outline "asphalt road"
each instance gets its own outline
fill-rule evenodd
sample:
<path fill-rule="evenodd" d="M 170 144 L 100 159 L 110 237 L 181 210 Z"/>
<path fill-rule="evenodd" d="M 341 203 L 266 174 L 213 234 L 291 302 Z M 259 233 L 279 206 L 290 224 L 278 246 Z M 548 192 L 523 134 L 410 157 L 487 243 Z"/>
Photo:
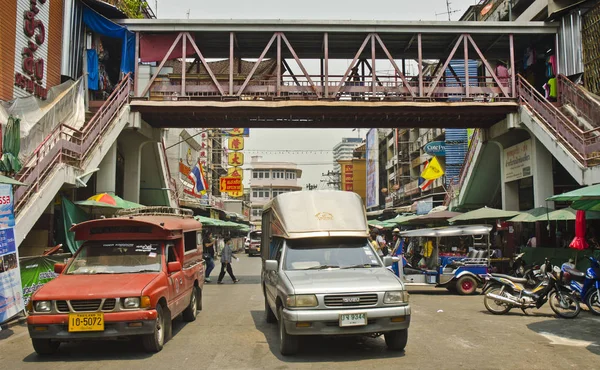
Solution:
<path fill-rule="evenodd" d="M 263 318 L 263 298 L 260 288 L 260 259 L 242 256 L 239 262 L 234 262 L 234 271 L 241 282 L 233 285 L 227 276 L 223 285 L 210 284 L 206 286 L 203 300 L 204 308 L 195 322 L 185 324 L 179 320 L 174 321 L 174 336 L 157 355 L 144 353 L 136 341 L 119 341 L 89 342 L 62 344 L 58 354 L 52 357 L 39 357 L 33 350 L 25 327 L 17 326 L 0 332 L 0 369 L 177 369 L 222 369 L 355 368 L 472 369 L 537 369 L 598 368 L 600 357 L 600 318 L 583 311 L 575 321 L 555 318 L 548 307 L 524 315 L 520 310 L 504 316 L 489 315 L 483 305 L 481 296 L 464 297 L 452 295 L 442 289 L 411 292 L 411 302 L 413 315 L 406 352 L 387 352 L 383 338 L 309 338 L 303 342 L 300 353 L 292 358 L 279 355 L 276 325 L 266 324 Z"/>

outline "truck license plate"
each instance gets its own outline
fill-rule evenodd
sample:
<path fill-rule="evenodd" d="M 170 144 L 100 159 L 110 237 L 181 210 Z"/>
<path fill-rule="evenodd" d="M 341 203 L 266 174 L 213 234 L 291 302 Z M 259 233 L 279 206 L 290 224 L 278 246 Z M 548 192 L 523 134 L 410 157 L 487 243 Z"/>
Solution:
<path fill-rule="evenodd" d="M 352 313 L 350 314 L 340 314 L 339 319 L 339 327 L 362 326 L 367 325 L 367 317 L 366 313 Z"/>
<path fill-rule="evenodd" d="M 103 313 L 83 313 L 79 314 L 73 313 L 75 314 L 69 314 L 68 332 L 102 331 L 104 330 L 104 320 Z"/>

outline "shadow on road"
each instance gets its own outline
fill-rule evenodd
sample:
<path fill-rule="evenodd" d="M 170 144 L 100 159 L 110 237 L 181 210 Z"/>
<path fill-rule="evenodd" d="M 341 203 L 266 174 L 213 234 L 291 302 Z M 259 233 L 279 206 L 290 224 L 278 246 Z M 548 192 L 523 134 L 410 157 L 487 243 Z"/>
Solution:
<path fill-rule="evenodd" d="M 556 315 L 537 311 L 529 309 L 524 314 L 522 310 L 521 310 L 517 308 L 513 308 L 512 310 L 507 313 L 502 315 L 503 316 L 515 316 L 534 317 L 539 317 L 556 318 Z M 500 315 L 495 315 L 486 310 L 481 310 L 480 312 L 487 315 L 494 316 L 498 316 Z"/>
<path fill-rule="evenodd" d="M 361 336 L 341 336 L 337 337 L 323 336 L 310 336 L 302 337 L 300 343 L 300 348 L 298 354 L 294 356 L 284 356 L 279 353 L 279 339 L 278 335 L 277 324 L 270 324 L 266 323 L 263 311 L 251 311 L 251 315 L 254 321 L 256 329 L 264 334 L 270 350 L 279 360 L 292 363 L 301 362 L 338 362 L 353 361 L 388 358 L 399 358 L 404 356 L 406 352 L 396 352 L 387 350 L 383 336 L 378 338 L 372 338 Z"/>
<path fill-rule="evenodd" d="M 70 361 L 90 362 L 112 360 L 117 361 L 146 359 L 155 355 L 144 351 L 140 338 L 130 338 L 132 339 L 108 340 L 97 341 L 89 340 L 83 341 L 62 343 L 57 353 L 50 356 L 41 356 L 34 352 L 32 347 L 32 353 L 24 358 L 22 362 L 41 363 L 48 363 Z M 176 318 L 172 324 L 172 334 L 174 338 L 187 324 L 180 319 L 182 318 Z M 168 340 L 163 350 L 167 350 L 169 346 Z"/>
<path fill-rule="evenodd" d="M 529 329 L 541 335 L 550 340 L 550 344 L 571 346 L 578 347 L 584 347 L 595 355 L 600 355 L 600 338 L 598 334 L 600 331 L 600 320 L 590 317 L 581 317 L 573 320 L 559 319 L 549 320 L 532 323 L 527 325 Z"/>

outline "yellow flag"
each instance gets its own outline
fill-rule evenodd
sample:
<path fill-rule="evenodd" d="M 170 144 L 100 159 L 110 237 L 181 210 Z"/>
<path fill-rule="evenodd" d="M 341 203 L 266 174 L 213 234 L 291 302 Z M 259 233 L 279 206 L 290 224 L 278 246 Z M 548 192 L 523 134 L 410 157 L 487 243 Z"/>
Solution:
<path fill-rule="evenodd" d="M 437 157 L 432 157 L 434 158 L 429 161 L 429 163 L 425 168 L 421 174 L 421 177 L 425 179 L 426 180 L 434 180 L 444 175 L 444 171 L 437 159 Z"/>

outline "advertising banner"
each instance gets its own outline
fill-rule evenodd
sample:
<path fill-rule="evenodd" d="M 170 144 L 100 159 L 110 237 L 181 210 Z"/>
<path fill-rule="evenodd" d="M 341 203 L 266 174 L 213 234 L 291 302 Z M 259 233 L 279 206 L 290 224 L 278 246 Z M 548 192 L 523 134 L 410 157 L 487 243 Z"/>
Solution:
<path fill-rule="evenodd" d="M 507 182 L 518 180 L 532 175 L 531 144 L 531 140 L 527 140 L 511 147 L 504 149 L 504 181 Z"/>
<path fill-rule="evenodd" d="M 54 271 L 54 263 L 64 263 L 66 259 L 71 255 L 67 254 L 57 254 L 59 255 L 44 256 L 24 257 L 19 259 L 23 293 L 24 304 L 27 305 L 32 294 L 43 285 L 58 276 Z"/>
<path fill-rule="evenodd" d="M 13 206 L 12 185 L 8 184 L 0 184 L 0 229 L 5 228 L 10 228 L 15 226 L 15 220 L 13 212 Z"/>
<path fill-rule="evenodd" d="M 433 141 L 433 142 L 426 143 L 424 147 L 424 151 L 428 154 L 435 156 L 445 156 L 445 149 L 446 151 L 445 142 L 443 141 Z"/>
<path fill-rule="evenodd" d="M 0 323 L 7 321 L 24 309 L 24 303 L 22 295 L 21 277 L 20 277 L 18 253 L 15 240 L 13 228 L 0 229 Z"/>
<path fill-rule="evenodd" d="M 379 153 L 378 146 L 378 133 L 377 129 L 370 129 L 366 137 L 366 162 L 367 160 L 366 169 L 366 205 L 367 209 L 377 207 L 379 204 L 379 187 L 378 164 Z"/>

